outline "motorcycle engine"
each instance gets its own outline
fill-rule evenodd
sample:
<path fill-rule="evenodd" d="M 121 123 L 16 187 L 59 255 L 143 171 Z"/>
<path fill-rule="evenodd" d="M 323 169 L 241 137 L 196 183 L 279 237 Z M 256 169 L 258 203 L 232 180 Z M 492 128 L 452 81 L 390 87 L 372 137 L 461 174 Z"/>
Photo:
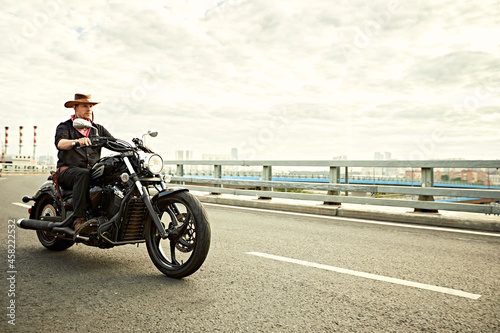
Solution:
<path fill-rule="evenodd" d="M 123 192 L 116 186 L 106 186 L 103 188 L 97 186 L 92 188 L 89 192 L 92 206 L 93 214 L 97 216 L 105 215 L 109 218 L 113 217 L 120 209 L 121 202 L 124 196 Z"/>
<path fill-rule="evenodd" d="M 98 213 L 101 207 L 102 194 L 103 190 L 100 186 L 96 186 L 94 187 L 93 187 L 89 190 L 89 194 L 93 213 Z"/>
<path fill-rule="evenodd" d="M 107 211 L 108 213 L 108 218 L 110 218 L 116 214 L 119 211 L 122 200 L 124 196 L 123 192 L 118 187 L 114 186 L 110 188 L 111 193 Z"/>

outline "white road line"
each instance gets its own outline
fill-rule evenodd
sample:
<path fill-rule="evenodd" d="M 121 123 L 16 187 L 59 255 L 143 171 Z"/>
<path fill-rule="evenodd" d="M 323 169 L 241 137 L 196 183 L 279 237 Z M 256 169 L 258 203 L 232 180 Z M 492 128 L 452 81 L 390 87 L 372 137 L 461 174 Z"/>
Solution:
<path fill-rule="evenodd" d="M 203 205 L 214 206 L 228 208 L 265 212 L 270 212 L 279 214 L 311 217 L 313 216 L 319 218 L 335 220 L 343 220 L 352 222 L 372 224 L 418 229 L 431 230 L 459 233 L 481 235 L 485 236 L 500 237 L 500 233 L 493 233 L 467 230 L 463 229 L 458 229 L 443 227 L 435 227 L 402 223 L 388 222 L 377 221 L 352 218 L 344 217 L 332 216 L 313 214 L 290 212 L 267 209 L 263 209 L 247 207 L 243 207 L 226 205 L 209 203 L 203 203 Z"/>
<path fill-rule="evenodd" d="M 11 204 L 26 208 L 28 208 L 28 209 L 32 207 L 32 206 L 21 203 L 14 202 Z"/>
<path fill-rule="evenodd" d="M 327 270 L 339 273 L 351 275 L 385 282 L 418 288 L 452 295 L 476 300 L 482 296 L 478 294 L 474 294 L 458 290 L 442 287 L 410 281 L 373 274 L 336 267 L 312 262 L 305 261 L 258 252 L 246 252 L 248 254 L 274 260 L 291 263 Z"/>

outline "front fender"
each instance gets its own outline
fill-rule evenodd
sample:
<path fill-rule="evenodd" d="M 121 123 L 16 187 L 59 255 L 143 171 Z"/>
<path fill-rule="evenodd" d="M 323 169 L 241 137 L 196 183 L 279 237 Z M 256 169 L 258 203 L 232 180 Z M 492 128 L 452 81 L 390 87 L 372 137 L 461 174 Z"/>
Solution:
<path fill-rule="evenodd" d="M 184 192 L 188 192 L 189 190 L 185 188 L 168 188 L 170 189 L 163 190 L 154 195 L 151 200 L 153 204 L 156 204 L 159 199 L 164 197 L 169 196 L 175 193 Z"/>

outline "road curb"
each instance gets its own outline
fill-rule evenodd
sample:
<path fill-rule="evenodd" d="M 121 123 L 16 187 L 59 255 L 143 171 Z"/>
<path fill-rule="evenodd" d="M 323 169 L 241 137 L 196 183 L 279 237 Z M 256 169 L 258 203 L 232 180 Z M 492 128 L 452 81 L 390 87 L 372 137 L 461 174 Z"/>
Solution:
<path fill-rule="evenodd" d="M 390 222 L 400 222 L 442 227 L 458 228 L 470 230 L 494 232 L 500 232 L 500 222 L 498 222 L 482 218 L 482 215 L 472 218 L 468 217 L 452 217 L 437 213 L 420 213 L 409 210 L 403 213 L 385 212 L 371 210 L 355 209 L 345 208 L 341 206 L 329 205 L 301 205 L 290 203 L 276 202 L 272 200 L 251 199 L 229 198 L 216 195 L 195 195 L 201 202 L 233 206 L 274 210 L 301 213 L 313 214 L 351 218 L 367 219 Z"/>

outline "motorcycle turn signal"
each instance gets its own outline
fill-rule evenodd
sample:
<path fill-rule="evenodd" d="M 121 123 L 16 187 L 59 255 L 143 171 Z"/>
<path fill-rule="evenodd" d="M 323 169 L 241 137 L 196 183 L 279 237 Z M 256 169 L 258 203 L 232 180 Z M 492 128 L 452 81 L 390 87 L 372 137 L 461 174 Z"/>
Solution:
<path fill-rule="evenodd" d="M 120 176 L 121 181 L 124 183 L 128 182 L 130 178 L 129 174 L 125 173 L 122 173 Z"/>

